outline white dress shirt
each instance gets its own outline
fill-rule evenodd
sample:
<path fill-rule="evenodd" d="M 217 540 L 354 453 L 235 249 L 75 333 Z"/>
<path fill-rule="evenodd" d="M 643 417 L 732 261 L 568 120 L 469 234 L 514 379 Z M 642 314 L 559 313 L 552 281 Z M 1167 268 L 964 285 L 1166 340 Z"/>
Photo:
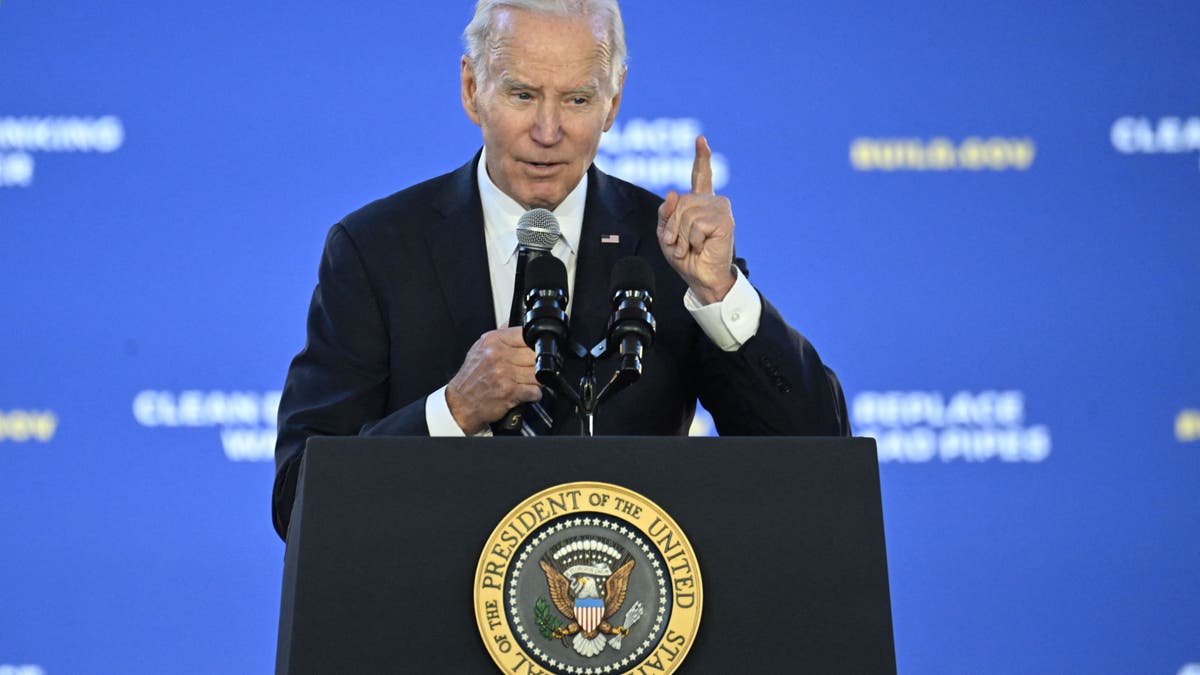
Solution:
<path fill-rule="evenodd" d="M 486 149 L 478 163 L 477 178 L 481 199 L 492 293 L 497 328 L 507 323 L 514 291 L 517 253 L 516 223 L 527 210 L 494 185 L 486 169 Z M 736 281 L 723 301 L 703 306 L 690 289 L 685 293 L 684 304 L 703 331 L 723 351 L 736 351 L 757 332 L 762 312 L 761 298 L 746 278 L 735 268 Z M 573 303 L 575 275 L 588 182 L 587 173 L 553 212 L 559 223 L 562 235 L 552 251 L 553 255 L 563 261 L 567 271 L 569 302 L 567 310 L 569 315 Z M 425 412 L 430 436 L 465 436 L 449 411 L 444 386 L 427 396 Z M 480 435 L 490 435 L 489 429 Z"/>

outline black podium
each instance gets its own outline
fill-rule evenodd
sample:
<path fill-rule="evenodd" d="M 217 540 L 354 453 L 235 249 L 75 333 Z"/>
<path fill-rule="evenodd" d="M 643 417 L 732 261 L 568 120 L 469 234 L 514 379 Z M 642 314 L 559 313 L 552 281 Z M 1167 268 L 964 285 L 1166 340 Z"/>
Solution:
<path fill-rule="evenodd" d="M 286 551 L 277 660 L 279 673 L 491 673 L 499 670 L 483 646 L 474 615 L 473 580 L 485 542 L 503 517 L 526 497 L 555 485 L 577 481 L 611 483 L 639 493 L 668 511 L 692 543 L 703 577 L 703 613 L 695 643 L 678 673 L 892 673 L 896 669 L 876 452 L 872 439 L 742 438 L 460 438 L 313 438 L 303 461 Z"/>

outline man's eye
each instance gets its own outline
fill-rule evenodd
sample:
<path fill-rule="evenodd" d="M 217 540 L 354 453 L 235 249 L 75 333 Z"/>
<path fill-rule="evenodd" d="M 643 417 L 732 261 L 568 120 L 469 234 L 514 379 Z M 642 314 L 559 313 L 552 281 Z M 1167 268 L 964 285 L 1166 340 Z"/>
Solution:
<path fill-rule="evenodd" d="M 584 97 L 576 97 L 571 100 L 574 105 L 585 105 L 588 103 L 588 99 Z"/>
<path fill-rule="evenodd" d="M 532 100 L 532 95 L 528 92 L 514 92 L 514 97 L 519 100 L 525 101 Z"/>

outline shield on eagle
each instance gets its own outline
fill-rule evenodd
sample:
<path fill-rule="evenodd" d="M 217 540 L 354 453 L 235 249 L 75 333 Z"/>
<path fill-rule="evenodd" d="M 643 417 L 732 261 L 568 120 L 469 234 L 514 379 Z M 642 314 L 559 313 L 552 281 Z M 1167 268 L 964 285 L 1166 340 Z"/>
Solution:
<path fill-rule="evenodd" d="M 585 632 L 589 633 L 594 632 L 604 617 L 605 610 L 604 601 L 599 598 L 576 598 L 574 604 L 574 614 L 576 619 Z"/>

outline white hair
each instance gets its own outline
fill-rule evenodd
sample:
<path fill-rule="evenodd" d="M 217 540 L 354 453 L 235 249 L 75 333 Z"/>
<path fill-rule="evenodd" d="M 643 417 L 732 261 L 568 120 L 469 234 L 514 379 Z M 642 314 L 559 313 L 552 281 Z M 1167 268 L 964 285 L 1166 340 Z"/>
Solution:
<path fill-rule="evenodd" d="M 605 19 L 606 35 L 610 61 L 609 65 L 611 92 L 617 92 L 624 71 L 627 53 L 623 22 L 617 0 L 478 0 L 473 18 L 464 31 L 462 37 L 466 55 L 474 71 L 476 83 L 482 85 L 482 76 L 487 71 L 490 47 L 493 42 L 493 19 L 497 9 L 509 8 L 562 17 L 597 17 Z"/>

